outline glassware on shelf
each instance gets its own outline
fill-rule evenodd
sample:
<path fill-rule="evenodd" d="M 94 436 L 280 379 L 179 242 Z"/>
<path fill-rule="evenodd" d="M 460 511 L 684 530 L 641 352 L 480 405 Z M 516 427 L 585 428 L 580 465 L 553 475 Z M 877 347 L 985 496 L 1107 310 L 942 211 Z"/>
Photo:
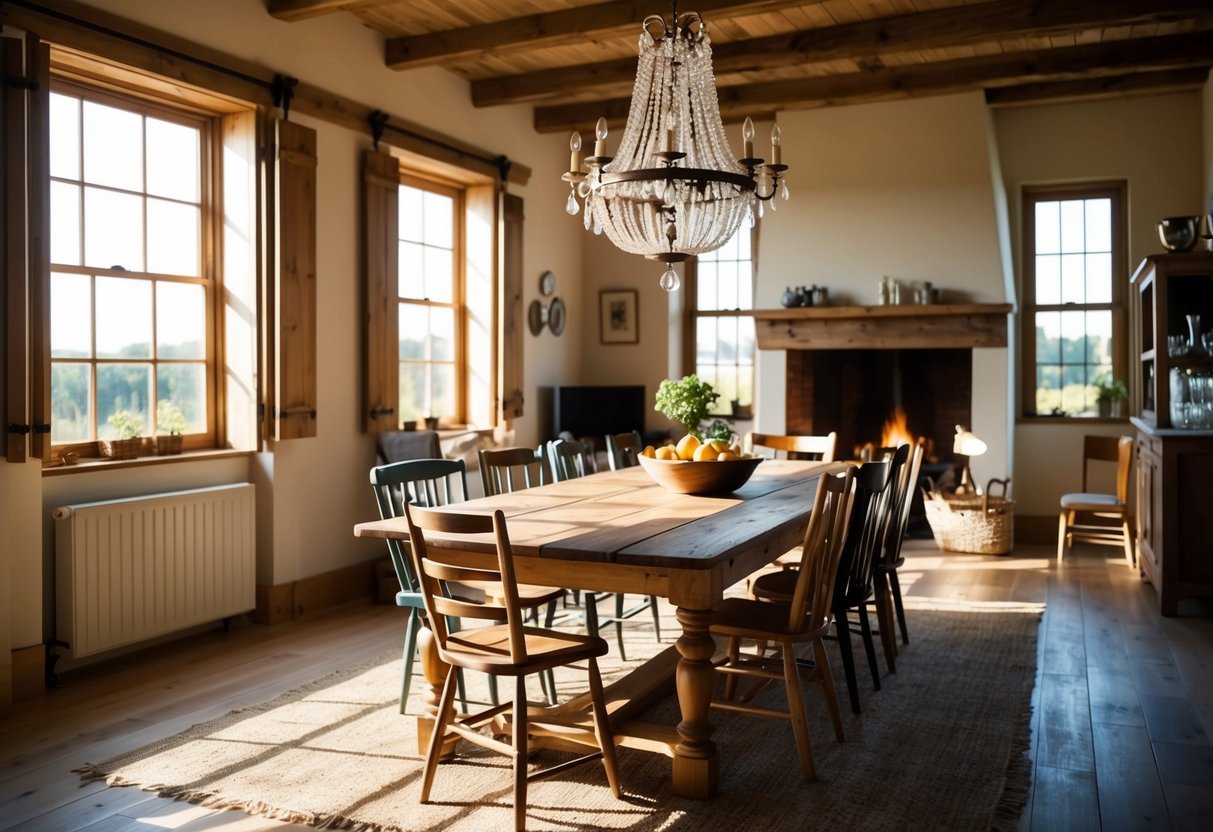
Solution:
<path fill-rule="evenodd" d="M 1189 429 L 1213 429 L 1213 372 L 1186 370 L 1172 367 L 1169 378 L 1171 399 L 1171 419 L 1173 427 Z"/>
<path fill-rule="evenodd" d="M 1204 348 L 1201 335 L 1201 316 L 1198 314 L 1189 314 L 1185 316 L 1189 331 L 1187 339 L 1188 349 L 1189 354 L 1196 355 L 1205 355 L 1206 351 Z"/>
<path fill-rule="evenodd" d="M 1181 357 L 1187 354 L 1188 350 L 1188 340 L 1187 336 L 1181 334 L 1167 335 L 1167 353 L 1169 357 Z"/>

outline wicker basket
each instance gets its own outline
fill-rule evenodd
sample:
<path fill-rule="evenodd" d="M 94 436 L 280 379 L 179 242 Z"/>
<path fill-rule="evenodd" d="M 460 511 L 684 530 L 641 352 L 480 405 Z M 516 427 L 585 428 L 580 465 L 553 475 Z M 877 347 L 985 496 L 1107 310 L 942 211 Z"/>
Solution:
<path fill-rule="evenodd" d="M 155 454 L 159 456 L 181 454 L 183 447 L 183 436 L 179 434 L 174 435 L 158 435 L 154 437 L 154 446 Z"/>
<path fill-rule="evenodd" d="M 1014 501 L 1004 497 L 1010 480 L 991 480 L 987 486 L 985 495 L 950 495 L 934 492 L 925 493 L 924 502 L 927 518 L 938 546 L 941 550 L 983 554 L 1005 554 L 1010 552 L 1013 546 Z M 1000 483 L 1002 487 L 1002 496 L 992 496 L 989 490 Z"/>
<path fill-rule="evenodd" d="M 111 458 L 116 460 L 131 459 L 137 458 L 143 451 L 144 437 L 135 438 L 108 440 L 103 439 L 98 441 L 99 450 L 102 457 Z"/>

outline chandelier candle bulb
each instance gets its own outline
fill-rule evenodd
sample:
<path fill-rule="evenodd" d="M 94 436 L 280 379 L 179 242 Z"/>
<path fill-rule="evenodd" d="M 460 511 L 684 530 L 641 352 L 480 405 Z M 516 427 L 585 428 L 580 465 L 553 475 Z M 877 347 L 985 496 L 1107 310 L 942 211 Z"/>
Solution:
<path fill-rule="evenodd" d="M 772 159 L 771 164 L 776 165 L 781 164 L 781 133 L 780 128 L 777 124 L 773 126 L 771 133 Z"/>
<path fill-rule="evenodd" d="M 605 141 L 608 135 L 608 128 L 607 123 L 604 117 L 600 117 L 596 123 L 595 134 L 596 139 L 594 153 L 595 157 L 602 157 L 606 156 Z"/>
<path fill-rule="evenodd" d="M 753 141 L 755 133 L 755 128 L 751 118 L 747 116 L 743 124 L 742 132 L 743 142 L 743 159 L 749 159 L 753 158 Z"/>
<path fill-rule="evenodd" d="M 571 153 L 570 158 L 570 167 L 569 169 L 571 173 L 576 173 L 580 172 L 581 164 L 581 151 L 582 145 L 580 133 L 575 131 L 571 135 L 569 144 Z"/>

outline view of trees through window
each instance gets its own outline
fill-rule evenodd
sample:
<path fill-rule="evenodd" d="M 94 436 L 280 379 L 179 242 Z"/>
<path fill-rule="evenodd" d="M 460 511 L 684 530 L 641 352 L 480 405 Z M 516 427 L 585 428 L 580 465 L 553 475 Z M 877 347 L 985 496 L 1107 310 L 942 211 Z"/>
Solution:
<path fill-rule="evenodd" d="M 199 433 L 208 431 L 207 385 L 210 289 L 202 274 L 204 121 L 67 87 L 51 94 L 50 122 L 51 222 L 51 330 L 52 442 L 60 444 L 153 433 Z"/>
<path fill-rule="evenodd" d="M 1086 198 L 1052 198 L 1042 195 L 1030 200 L 1033 245 L 1032 262 L 1028 264 L 1034 333 L 1035 413 L 1043 415 L 1095 415 L 1099 386 L 1113 379 L 1114 334 L 1113 259 L 1113 198 L 1103 195 Z"/>
<path fill-rule="evenodd" d="M 753 317 L 736 313 L 753 308 L 752 229 L 744 227 L 720 249 L 697 256 L 694 285 L 695 374 L 713 386 L 720 396 L 716 405 L 717 413 L 729 413 L 731 401 L 736 400 L 744 407 L 754 402 L 755 331 Z"/>
<path fill-rule="evenodd" d="M 420 180 L 410 180 L 399 187 L 399 361 L 400 419 L 410 421 L 432 417 L 461 420 L 457 364 L 461 357 L 459 327 L 460 282 L 457 277 L 458 218 L 461 207 L 458 191 Z"/>

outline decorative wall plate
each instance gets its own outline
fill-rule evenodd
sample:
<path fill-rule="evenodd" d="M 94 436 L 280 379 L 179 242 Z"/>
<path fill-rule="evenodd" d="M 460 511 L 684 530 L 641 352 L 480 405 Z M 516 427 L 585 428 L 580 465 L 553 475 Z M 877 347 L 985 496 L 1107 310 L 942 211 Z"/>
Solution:
<path fill-rule="evenodd" d="M 564 302 L 559 298 L 554 298 L 551 303 L 548 313 L 548 324 L 553 334 L 557 336 L 561 335 L 564 330 L 566 322 L 566 308 Z"/>
<path fill-rule="evenodd" d="M 555 286 L 555 274 L 549 270 L 543 272 L 539 279 L 539 289 L 542 295 L 546 297 L 553 294 Z"/>
<path fill-rule="evenodd" d="M 547 324 L 549 315 L 548 310 L 540 300 L 536 299 L 531 302 L 528 309 L 528 326 L 532 335 L 538 336 Z"/>

